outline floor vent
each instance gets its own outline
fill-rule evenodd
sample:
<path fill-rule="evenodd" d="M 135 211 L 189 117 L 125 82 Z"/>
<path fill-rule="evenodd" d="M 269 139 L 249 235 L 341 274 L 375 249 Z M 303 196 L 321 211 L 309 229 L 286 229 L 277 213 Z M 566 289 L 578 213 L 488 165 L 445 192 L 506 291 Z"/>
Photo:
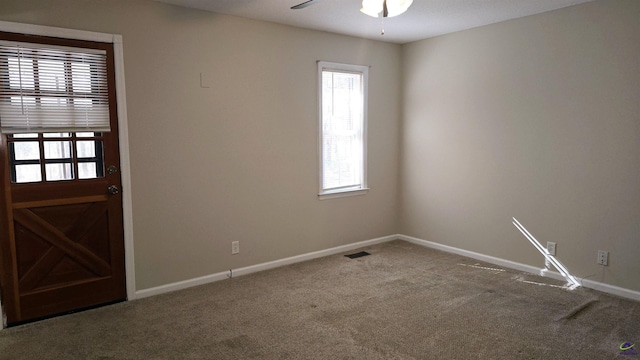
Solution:
<path fill-rule="evenodd" d="M 370 254 L 364 251 L 356 253 L 347 255 L 345 255 L 345 256 L 351 259 L 353 259 L 361 257 L 370 255 Z"/>

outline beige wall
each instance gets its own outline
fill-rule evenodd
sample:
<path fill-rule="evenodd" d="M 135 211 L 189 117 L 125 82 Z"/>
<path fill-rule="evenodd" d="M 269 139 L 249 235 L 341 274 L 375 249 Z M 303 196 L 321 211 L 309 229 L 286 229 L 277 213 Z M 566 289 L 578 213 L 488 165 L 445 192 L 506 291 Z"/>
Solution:
<path fill-rule="evenodd" d="M 557 256 L 575 275 L 639 291 L 640 282 L 640 0 L 602 0 L 564 9 L 417 42 L 403 46 L 404 102 L 401 159 L 401 233 L 444 244 L 540 267 L 544 260 L 510 222 L 514 216 L 542 242 L 557 241 Z M 603 276 L 601 267 L 594 263 L 598 249 L 610 251 L 610 263 Z"/>
<path fill-rule="evenodd" d="M 175 7 L 145 0 L 0 0 L 0 20 L 30 23 L 123 35 L 131 157 L 136 276 L 138 290 L 391 234 L 397 232 L 397 183 L 399 140 L 401 47 L 395 45 Z M 369 194 L 362 196 L 318 201 L 317 120 L 317 60 L 370 65 L 369 158 Z M 210 77 L 212 88 L 200 89 L 199 78 L 201 71 Z M 231 256 L 232 240 L 240 240 L 240 254 Z"/>
<path fill-rule="evenodd" d="M 640 190 L 640 21 L 640 3 L 636 0 L 604 0 L 400 46 L 169 6 L 147 0 L 0 0 L 0 20 L 21 22 L 119 34 L 123 34 L 131 153 L 137 286 L 138 290 L 395 233 L 399 233 L 540 267 L 544 260 L 510 223 L 514 215 L 542 242 L 557 241 L 559 258 L 577 276 L 640 291 Z M 367 196 L 317 201 L 316 59 L 370 65 L 369 182 L 372 189 Z M 611 251 L 610 264 L 603 276 L 594 256 L 599 249 Z M 209 89 L 199 88 L 199 73 L 205 73 L 214 85 Z M 242 253 L 230 256 L 230 242 L 239 239 Z"/>

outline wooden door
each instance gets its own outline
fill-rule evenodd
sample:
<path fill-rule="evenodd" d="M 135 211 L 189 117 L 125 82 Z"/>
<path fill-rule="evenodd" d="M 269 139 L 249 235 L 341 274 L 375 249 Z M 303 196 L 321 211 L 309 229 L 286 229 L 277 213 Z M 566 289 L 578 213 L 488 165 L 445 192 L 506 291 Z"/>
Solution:
<path fill-rule="evenodd" d="M 107 57 L 111 132 L 77 132 L 2 134 L 0 138 L 0 172 L 3 188 L 0 194 L 0 279 L 4 312 L 10 325 L 126 299 L 121 187 L 119 165 L 117 114 L 115 104 L 115 81 L 113 65 L 113 49 L 111 44 L 64 40 L 0 33 L 0 38 L 8 38 L 14 41 L 36 41 L 54 45 L 106 49 Z M 35 83 L 38 83 L 36 65 L 32 64 Z M 0 67 L 8 63 L 0 59 Z M 7 87 L 8 81 L 0 83 Z"/>

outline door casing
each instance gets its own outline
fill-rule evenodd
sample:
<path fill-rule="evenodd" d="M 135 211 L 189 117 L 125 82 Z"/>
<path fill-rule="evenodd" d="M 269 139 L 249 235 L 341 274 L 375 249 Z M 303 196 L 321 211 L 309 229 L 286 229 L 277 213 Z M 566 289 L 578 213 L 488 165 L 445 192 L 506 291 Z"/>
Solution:
<path fill-rule="evenodd" d="M 127 115 L 126 110 L 126 98 L 124 76 L 124 66 L 122 36 L 119 35 L 45 26 L 10 22 L 0 21 L 0 31 L 72 39 L 112 43 L 114 50 L 114 62 L 115 67 L 119 146 L 120 158 L 120 167 L 123 219 L 127 300 L 132 300 L 136 298 L 133 226 L 130 168 Z M 6 317 L 2 313 L 3 319 L 2 328 L 6 327 Z"/>

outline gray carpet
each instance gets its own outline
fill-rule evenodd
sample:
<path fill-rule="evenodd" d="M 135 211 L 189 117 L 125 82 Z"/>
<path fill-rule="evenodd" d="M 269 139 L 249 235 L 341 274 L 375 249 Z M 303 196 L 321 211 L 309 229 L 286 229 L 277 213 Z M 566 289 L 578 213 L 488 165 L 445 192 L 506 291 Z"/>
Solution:
<path fill-rule="evenodd" d="M 587 289 L 565 290 L 558 281 L 504 269 L 471 259 L 424 248 L 400 240 L 365 248 L 372 255 L 356 259 L 336 255 L 176 292 L 110 306 L 7 329 L 0 331 L 0 359 L 587 359 L 640 358 L 628 352 L 623 356 L 618 346 L 627 341 L 640 343 L 640 303 L 614 297 Z"/>

